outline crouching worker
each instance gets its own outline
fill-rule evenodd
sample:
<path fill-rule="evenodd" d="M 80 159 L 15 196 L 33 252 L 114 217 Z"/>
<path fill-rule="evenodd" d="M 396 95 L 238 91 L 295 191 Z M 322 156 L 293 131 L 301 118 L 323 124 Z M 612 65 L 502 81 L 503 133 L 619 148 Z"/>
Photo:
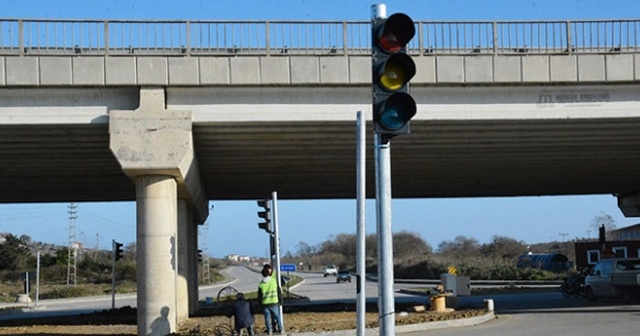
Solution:
<path fill-rule="evenodd" d="M 250 302 L 246 300 L 243 293 L 238 293 L 236 301 L 226 314 L 227 317 L 234 317 L 234 327 L 238 335 L 240 336 L 242 335 L 242 331 L 245 327 L 249 336 L 254 334 L 253 330 L 254 317 L 251 311 Z"/>

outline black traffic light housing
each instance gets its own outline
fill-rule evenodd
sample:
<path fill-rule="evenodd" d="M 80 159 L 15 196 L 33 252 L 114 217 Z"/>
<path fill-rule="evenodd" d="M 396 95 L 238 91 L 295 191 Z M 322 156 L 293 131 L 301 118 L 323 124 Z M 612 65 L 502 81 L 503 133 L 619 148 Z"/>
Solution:
<path fill-rule="evenodd" d="M 406 52 L 408 43 L 415 35 L 415 26 L 413 20 L 404 13 L 396 13 L 387 18 L 375 18 L 372 23 L 372 80 L 373 112 L 374 132 L 383 135 L 386 140 L 390 139 L 396 136 L 410 133 L 410 119 L 417 113 L 416 103 L 409 93 L 409 81 L 416 75 L 416 67 L 414 61 Z"/>
<path fill-rule="evenodd" d="M 114 259 L 115 261 L 119 260 L 123 258 L 123 244 L 115 241 L 113 243 L 113 247 Z"/>
<path fill-rule="evenodd" d="M 202 262 L 203 258 L 202 250 L 200 249 L 197 250 L 198 262 Z"/>
<path fill-rule="evenodd" d="M 258 211 L 258 217 L 264 219 L 264 222 L 257 223 L 259 228 L 264 230 L 269 233 L 273 233 L 272 223 L 270 199 L 265 199 L 263 200 L 258 200 L 257 202 L 258 206 L 263 208 L 264 211 Z"/>

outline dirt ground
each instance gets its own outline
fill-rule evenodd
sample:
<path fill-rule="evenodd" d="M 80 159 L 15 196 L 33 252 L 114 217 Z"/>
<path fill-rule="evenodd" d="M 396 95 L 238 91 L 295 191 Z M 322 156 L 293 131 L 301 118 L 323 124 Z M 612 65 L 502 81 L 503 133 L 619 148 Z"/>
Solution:
<path fill-rule="evenodd" d="M 0 335 L 136 335 L 136 313 L 134 308 L 123 308 L 116 311 L 69 317 L 60 317 L 34 320 L 10 321 L 0 321 Z M 300 309 L 285 311 L 284 318 L 287 333 L 330 331 L 352 329 L 356 329 L 356 317 L 355 306 L 333 305 L 329 307 L 316 307 L 304 309 L 313 311 L 300 311 Z M 205 310 L 200 312 L 198 316 L 193 317 L 181 325 L 178 333 L 173 335 L 217 335 L 216 331 L 222 330 L 220 325 L 231 325 L 231 320 L 218 312 Z M 486 313 L 482 310 L 460 310 L 448 313 L 438 313 L 429 311 L 419 312 L 414 311 L 413 306 L 397 307 L 396 324 L 412 324 L 477 316 Z M 378 314 L 368 306 L 366 317 L 366 324 L 368 328 L 378 327 Z M 255 327 L 258 334 L 265 332 L 263 315 L 255 314 Z"/>

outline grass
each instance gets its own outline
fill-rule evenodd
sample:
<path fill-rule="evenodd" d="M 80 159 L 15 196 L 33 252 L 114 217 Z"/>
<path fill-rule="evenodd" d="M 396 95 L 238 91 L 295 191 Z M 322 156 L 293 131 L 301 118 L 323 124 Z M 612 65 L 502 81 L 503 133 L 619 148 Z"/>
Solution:
<path fill-rule="evenodd" d="M 57 299 L 105 295 L 111 293 L 111 284 L 83 284 L 69 285 L 58 283 L 48 283 L 46 284 L 40 284 L 39 293 L 39 299 Z M 22 283 L 8 282 L 0 284 L 0 302 L 10 303 L 14 303 L 19 294 L 24 294 L 24 288 Z M 119 281 L 116 288 L 117 293 L 132 293 L 136 291 L 136 283 L 129 281 Z M 29 293 L 31 298 L 34 299 L 36 294 L 36 287 L 35 283 L 31 285 L 31 289 Z"/>

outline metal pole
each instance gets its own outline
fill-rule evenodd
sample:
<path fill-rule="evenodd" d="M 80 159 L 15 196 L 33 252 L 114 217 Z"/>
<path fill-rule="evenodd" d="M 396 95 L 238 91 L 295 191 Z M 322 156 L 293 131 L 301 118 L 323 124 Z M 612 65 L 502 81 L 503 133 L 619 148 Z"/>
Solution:
<path fill-rule="evenodd" d="M 35 306 L 38 307 L 39 303 L 39 299 L 40 273 L 40 251 L 37 251 L 37 260 L 36 279 L 36 287 L 35 302 Z"/>
<path fill-rule="evenodd" d="M 278 218 L 277 203 L 277 192 L 273 190 L 272 195 L 272 206 L 274 231 L 275 249 L 276 258 L 275 266 L 277 277 L 277 281 L 278 289 L 281 290 L 281 286 L 280 265 L 281 267 L 280 258 L 280 247 Z M 285 331 L 283 311 L 283 303 L 279 301 L 279 312 L 282 323 L 282 327 L 281 334 L 284 335 Z"/>
<path fill-rule="evenodd" d="M 115 272 L 116 270 L 115 265 L 116 261 L 115 258 L 116 250 L 115 245 L 115 241 L 113 238 L 112 243 L 112 309 L 115 309 L 115 285 L 116 279 Z"/>
<path fill-rule="evenodd" d="M 391 221 L 391 189 L 390 166 L 390 143 L 388 140 L 383 142 L 382 136 L 376 133 L 374 136 L 376 159 L 376 196 L 377 218 L 378 252 L 378 288 L 379 292 L 378 305 L 380 327 L 380 331 L 379 335 L 386 336 L 391 336 L 395 335 L 395 318 L 393 284 L 394 279 L 393 270 L 393 251 Z"/>
<path fill-rule="evenodd" d="M 365 281 L 366 268 L 365 257 L 366 248 L 365 243 L 365 214 L 366 192 L 366 132 L 366 122 L 363 115 L 363 111 L 357 111 L 357 148 L 356 152 L 357 158 L 357 254 L 356 258 L 357 286 L 357 336 L 364 336 L 366 329 L 366 304 Z"/>

